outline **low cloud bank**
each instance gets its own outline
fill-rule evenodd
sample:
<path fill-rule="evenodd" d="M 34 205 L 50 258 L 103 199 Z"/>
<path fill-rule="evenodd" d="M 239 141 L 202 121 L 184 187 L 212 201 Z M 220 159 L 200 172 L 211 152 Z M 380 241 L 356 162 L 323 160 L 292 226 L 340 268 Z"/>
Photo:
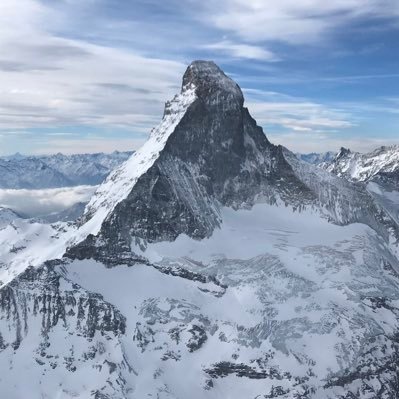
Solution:
<path fill-rule="evenodd" d="M 96 190 L 97 186 L 77 186 L 75 187 L 70 187 L 50 189 L 31 190 L 25 189 L 0 189 L 0 206 L 9 208 L 22 215 L 29 217 L 36 217 L 46 215 L 66 209 L 79 202 L 87 202 Z"/>

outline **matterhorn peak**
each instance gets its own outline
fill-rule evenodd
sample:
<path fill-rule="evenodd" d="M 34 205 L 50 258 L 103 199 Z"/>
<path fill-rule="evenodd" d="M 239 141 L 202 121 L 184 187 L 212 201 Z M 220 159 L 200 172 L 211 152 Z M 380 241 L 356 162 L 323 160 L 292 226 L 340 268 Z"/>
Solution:
<path fill-rule="evenodd" d="M 319 176 L 309 179 L 311 173 L 303 174 L 302 168 L 288 151 L 269 142 L 263 131 L 243 105 L 243 96 L 240 87 L 214 63 L 209 61 L 194 61 L 185 71 L 181 92 L 166 104 L 162 121 L 151 133 L 146 143 L 125 163 L 115 170 L 99 188 L 87 206 L 80 228 L 81 236 L 71 246 L 70 255 L 81 258 L 90 254 L 99 245 L 107 247 L 95 251 L 108 254 L 111 249 L 131 253 L 131 242 L 143 242 L 174 241 L 181 233 L 196 239 L 210 237 L 221 224 L 221 209 L 227 207 L 235 209 L 250 208 L 259 201 L 270 204 L 283 203 L 299 210 L 318 201 L 329 204 L 328 215 L 339 223 L 346 223 L 350 220 L 367 219 L 374 225 L 374 219 L 367 215 L 348 197 L 335 190 L 337 198 L 320 198 L 320 184 L 342 184 L 342 182 L 320 182 Z M 345 201 L 351 204 L 336 212 L 336 204 Z"/>
<path fill-rule="evenodd" d="M 230 97 L 236 99 L 238 107 L 243 105 L 243 95 L 239 86 L 230 78 L 212 61 L 206 61 L 198 60 L 192 62 L 188 67 L 183 77 L 183 81 L 182 83 L 183 89 L 192 85 L 196 87 L 197 97 L 208 100 L 212 100 L 214 96 L 222 97 L 223 98 Z"/>
<path fill-rule="evenodd" d="M 281 172 L 290 184 L 290 191 L 295 190 L 302 193 L 301 198 L 309 199 L 309 191 L 300 183 L 281 153 L 281 148 L 272 145 L 243 105 L 244 99 L 240 87 L 212 61 L 195 61 L 188 66 L 183 78 L 181 92 L 165 104 L 165 111 L 161 123 L 153 129 L 147 142 L 124 164 L 113 172 L 99 188 L 88 205 L 82 220 L 82 229 L 93 235 L 106 235 L 115 240 L 116 234 L 108 234 L 118 224 L 118 243 L 124 242 L 127 248 L 133 237 L 150 241 L 173 240 L 182 233 L 197 238 L 209 237 L 219 224 L 219 208 L 224 205 L 235 207 L 250 206 L 258 195 L 273 203 L 278 198 L 288 198 L 284 187 L 273 185 Z M 296 202 L 295 195 L 289 192 L 290 202 Z"/>

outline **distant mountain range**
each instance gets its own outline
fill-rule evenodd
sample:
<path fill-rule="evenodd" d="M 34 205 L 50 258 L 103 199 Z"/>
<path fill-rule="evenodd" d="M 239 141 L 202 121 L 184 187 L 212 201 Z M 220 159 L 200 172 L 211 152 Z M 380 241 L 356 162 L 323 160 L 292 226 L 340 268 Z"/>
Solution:
<path fill-rule="evenodd" d="M 81 185 L 95 185 L 100 184 L 111 171 L 129 158 L 132 152 L 116 152 L 107 154 L 103 153 L 66 155 L 59 153 L 54 155 L 42 156 L 24 156 L 18 153 L 12 156 L 0 157 L 0 189 L 41 189 L 48 188 L 67 187 Z"/>
<path fill-rule="evenodd" d="M 322 163 L 329 162 L 331 162 L 335 157 L 337 153 L 332 151 L 327 151 L 329 152 L 317 153 L 313 152 L 304 154 L 300 153 L 296 153 L 296 156 L 301 160 L 311 164 L 318 165 Z"/>

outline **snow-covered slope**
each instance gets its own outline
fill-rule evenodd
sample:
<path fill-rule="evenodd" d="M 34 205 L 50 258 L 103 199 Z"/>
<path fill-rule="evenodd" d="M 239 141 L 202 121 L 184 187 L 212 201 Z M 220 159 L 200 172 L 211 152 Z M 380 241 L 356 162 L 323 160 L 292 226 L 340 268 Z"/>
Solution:
<path fill-rule="evenodd" d="M 397 223 L 399 222 L 399 146 L 383 146 L 369 153 L 363 154 L 355 152 L 342 148 L 333 161 L 321 164 L 321 167 L 334 174 L 350 181 L 357 182 L 366 186 L 366 190 L 371 194 L 377 204 Z"/>
<path fill-rule="evenodd" d="M 330 164 L 327 163 L 323 166 L 330 172 L 353 181 L 368 181 L 372 179 L 377 175 L 381 173 L 391 173 L 399 170 L 399 146 L 394 145 L 381 147 L 369 153 L 364 154 L 356 152 L 352 152 L 348 149 L 342 148 L 335 158 Z"/>
<path fill-rule="evenodd" d="M 24 219 L 14 219 L 8 223 L 4 223 L 0 228 L 0 285 L 6 285 L 30 267 L 38 267 L 48 260 L 61 258 L 65 252 L 67 246 L 68 240 L 75 236 L 76 229 L 73 225 L 65 223 L 58 223 L 51 225 L 44 224 Z"/>
<path fill-rule="evenodd" d="M 114 152 L 110 154 L 99 153 L 95 154 L 85 154 L 67 155 L 59 154 L 47 156 L 33 156 L 25 157 L 20 155 L 11 157 L 0 157 L 0 188 L 13 189 L 35 189 L 50 188 L 83 185 L 96 185 L 102 182 L 111 171 L 129 158 L 132 152 Z"/>
<path fill-rule="evenodd" d="M 5 368 L 12 360 L 13 367 L 7 373 L 7 380 L 0 380 L 0 389 L 16 399 L 23 389 L 50 397 L 94 397 L 97 392 L 107 398 L 141 398 L 145 397 L 174 398 L 254 398 L 260 395 L 272 398 L 338 398 L 350 394 L 357 398 L 395 398 L 394 366 L 398 361 L 398 344 L 395 335 L 398 328 L 398 264 L 385 240 L 366 225 L 336 226 L 312 212 L 293 212 L 290 208 L 259 204 L 248 210 L 221 209 L 222 225 L 209 239 L 201 241 L 182 235 L 173 243 L 162 242 L 150 244 L 144 249 L 134 248 L 151 262 L 128 267 L 123 261 L 111 268 L 93 260 L 76 260 L 27 272 L 11 285 L 13 297 L 2 302 L 14 304 L 21 316 L 20 325 L 27 325 L 16 339 L 16 322 L 5 317 L 7 308 L 3 308 L 4 342 L 6 348 L 0 361 Z M 100 326 L 107 311 L 119 315 L 107 328 Z M 24 307 L 33 309 L 36 300 L 37 313 L 23 312 Z M 18 384 L 22 372 L 28 377 L 25 384 Z M 97 293 L 102 296 L 90 299 L 89 293 Z M 46 278 L 60 283 L 51 286 Z M 123 329 L 118 328 L 122 319 Z"/>
<path fill-rule="evenodd" d="M 283 399 L 396 399 L 398 390 L 399 339 L 399 294 L 398 225 L 396 216 L 364 184 L 355 184 L 302 161 L 286 149 L 269 142 L 246 108 L 240 88 L 212 62 L 197 61 L 189 66 L 184 76 L 181 94 L 165 106 L 165 116 L 144 147 L 111 174 L 98 189 L 78 225 L 65 223 L 46 225 L 15 220 L 0 231 L 0 279 L 0 391 L 9 399 L 31 398 L 172 399 L 278 398 Z"/>
<path fill-rule="evenodd" d="M 20 218 L 20 216 L 12 210 L 8 208 L 2 207 L 0 205 L 0 228 L 2 228 L 6 226 L 12 222 L 12 221 Z"/>

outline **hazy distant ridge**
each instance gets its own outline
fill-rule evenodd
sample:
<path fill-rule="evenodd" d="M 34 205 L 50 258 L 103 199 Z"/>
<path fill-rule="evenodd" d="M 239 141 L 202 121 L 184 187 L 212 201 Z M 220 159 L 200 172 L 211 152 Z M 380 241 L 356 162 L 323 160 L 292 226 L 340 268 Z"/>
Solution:
<path fill-rule="evenodd" d="M 112 169 L 118 166 L 129 158 L 132 152 L 114 152 L 108 154 L 102 153 L 66 155 L 59 153 L 54 155 L 40 156 L 24 156 L 20 154 L 16 154 L 12 156 L 0 157 L 0 188 L 7 189 L 41 189 L 48 188 L 69 187 L 81 185 L 96 185 L 102 182 Z"/>

